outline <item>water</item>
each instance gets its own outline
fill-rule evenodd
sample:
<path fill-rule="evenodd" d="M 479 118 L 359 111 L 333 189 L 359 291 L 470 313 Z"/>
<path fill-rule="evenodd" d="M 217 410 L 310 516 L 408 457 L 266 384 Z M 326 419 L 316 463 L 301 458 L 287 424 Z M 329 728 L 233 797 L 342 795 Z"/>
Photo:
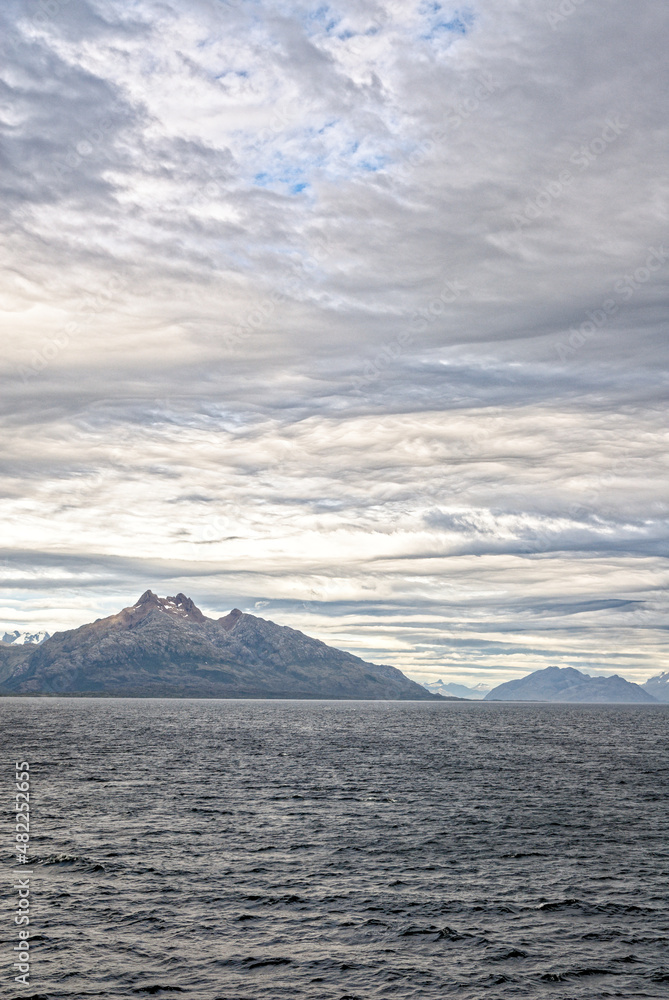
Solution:
<path fill-rule="evenodd" d="M 13 985 L 8 944 L 3 946 L 8 997 L 68 998 L 156 996 L 183 1000 L 432 998 L 557 1000 L 669 997 L 667 890 L 669 843 L 667 796 L 669 706 L 542 706 L 536 705 L 66 699 L 2 699 L 0 713 L 6 763 L 3 842 L 11 849 L 10 815 L 14 759 L 31 761 L 34 962 L 30 989 Z M 15 934 L 8 916 L 2 929 L 5 942 Z"/>

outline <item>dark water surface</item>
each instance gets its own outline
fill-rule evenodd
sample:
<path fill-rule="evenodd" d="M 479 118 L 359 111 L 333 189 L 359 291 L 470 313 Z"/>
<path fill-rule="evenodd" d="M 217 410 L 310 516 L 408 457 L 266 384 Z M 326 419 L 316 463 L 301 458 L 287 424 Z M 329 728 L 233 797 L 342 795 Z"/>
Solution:
<path fill-rule="evenodd" d="M 3 699 L 0 720 L 4 749 L 3 857 L 12 864 L 14 760 L 31 763 L 34 953 L 32 984 L 27 990 L 13 983 L 9 945 L 4 944 L 4 996 L 41 998 L 138 997 L 354 1000 L 457 997 L 468 999 L 669 998 L 667 890 L 669 870 L 667 706 L 542 706 L 538 705 L 66 699 Z M 2 927 L 3 941 L 15 936 L 10 915 Z"/>

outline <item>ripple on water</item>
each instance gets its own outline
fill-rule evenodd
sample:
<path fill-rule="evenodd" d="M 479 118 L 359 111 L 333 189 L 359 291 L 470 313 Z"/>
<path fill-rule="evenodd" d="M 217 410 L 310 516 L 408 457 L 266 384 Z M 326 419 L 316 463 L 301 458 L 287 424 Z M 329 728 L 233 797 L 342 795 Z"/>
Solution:
<path fill-rule="evenodd" d="M 35 875 L 34 1000 L 182 996 L 188 1000 L 402 1000 L 414 998 L 591 1000 L 600 996 L 666 998 L 669 975 L 665 959 L 667 859 L 667 707 L 188 701 L 89 699 L 0 699 L 3 738 L 31 763 L 31 842 Z"/>

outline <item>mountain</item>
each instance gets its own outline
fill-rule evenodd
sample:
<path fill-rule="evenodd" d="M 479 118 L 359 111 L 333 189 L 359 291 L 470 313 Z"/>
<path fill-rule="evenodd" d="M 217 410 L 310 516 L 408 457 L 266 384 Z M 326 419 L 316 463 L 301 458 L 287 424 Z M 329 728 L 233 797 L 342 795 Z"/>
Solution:
<path fill-rule="evenodd" d="M 235 609 L 219 619 L 207 618 L 185 594 L 160 599 L 149 590 L 134 604 L 119 613 L 69 631 L 56 633 L 37 646 L 8 647 L 0 657 L 0 693 L 86 693 L 140 696 L 311 698 L 434 700 L 438 698 L 391 666 L 375 665 L 291 629 Z"/>
<path fill-rule="evenodd" d="M 489 689 L 487 685 L 479 684 L 472 688 L 464 685 L 451 682 L 446 683 L 441 679 L 435 682 L 424 682 L 423 685 L 427 690 L 434 694 L 438 694 L 445 697 L 455 697 L 459 699 L 467 699 L 478 700 L 483 699 Z"/>
<path fill-rule="evenodd" d="M 642 688 L 659 702 L 665 703 L 669 703 L 669 672 L 663 672 L 652 677 L 642 685 Z"/>
<path fill-rule="evenodd" d="M 15 645 L 32 644 L 39 644 L 50 637 L 48 632 L 40 631 L 35 633 L 21 632 L 15 630 L 12 632 L 5 632 L 0 639 L 2 643 Z"/>
<path fill-rule="evenodd" d="M 523 701 L 546 702 L 592 703 L 653 703 L 656 699 L 641 687 L 616 675 L 608 677 L 592 677 L 572 668 L 549 667 L 534 672 L 523 678 L 504 683 L 496 687 L 485 696 L 486 701 Z"/>

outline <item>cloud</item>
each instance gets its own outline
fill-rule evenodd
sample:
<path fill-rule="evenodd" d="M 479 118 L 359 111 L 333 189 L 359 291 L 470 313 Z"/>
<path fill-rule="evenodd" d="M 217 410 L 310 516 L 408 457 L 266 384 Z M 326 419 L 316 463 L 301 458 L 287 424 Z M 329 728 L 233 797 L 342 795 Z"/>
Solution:
<path fill-rule="evenodd" d="M 6 625 L 60 626 L 93 618 L 146 586 L 183 589 L 212 610 L 243 602 L 372 658 L 395 662 L 416 675 L 471 680 L 508 679 L 551 661 L 651 674 L 667 651 L 661 623 L 667 538 L 665 324 L 668 287 L 664 30 L 660 12 L 647 0 L 632 21 L 622 1 L 577 7 L 568 18 L 539 3 L 448 5 L 343 2 L 336 5 L 198 3 L 55 1 L 41 8 L 14 0 L 3 8 L 4 241 L 11 264 L 0 287 L 7 331 L 0 364 L 4 517 Z"/>

